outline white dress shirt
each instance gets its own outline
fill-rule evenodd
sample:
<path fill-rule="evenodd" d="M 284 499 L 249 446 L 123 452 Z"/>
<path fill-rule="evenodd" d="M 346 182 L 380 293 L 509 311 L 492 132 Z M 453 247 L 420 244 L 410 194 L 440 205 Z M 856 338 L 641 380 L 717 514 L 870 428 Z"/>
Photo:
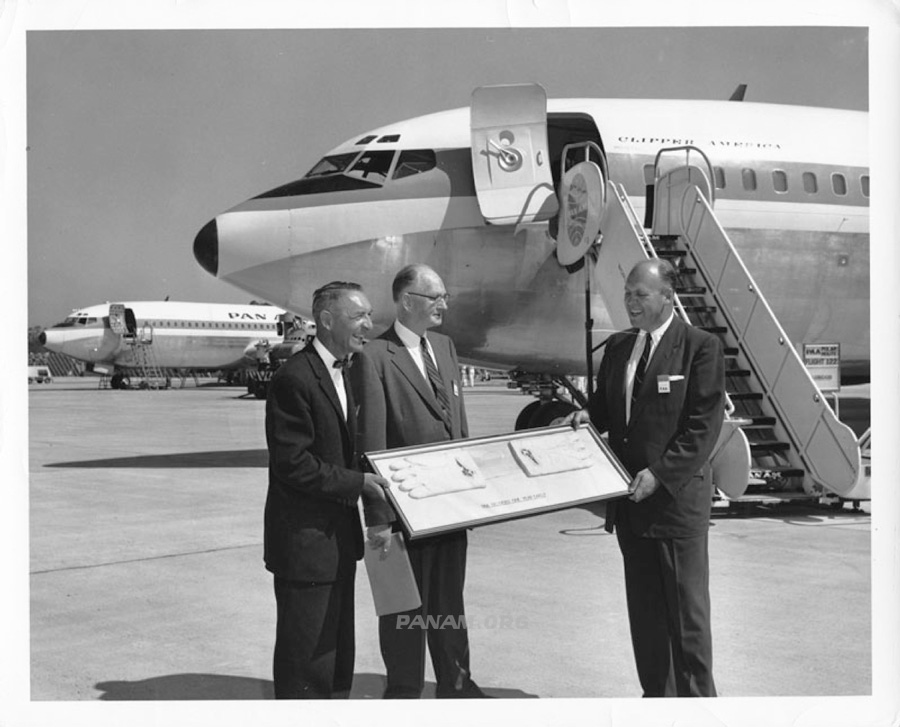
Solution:
<path fill-rule="evenodd" d="M 639 330 L 636 336 L 631 355 L 626 368 L 626 388 L 625 393 L 626 423 L 630 421 L 632 393 L 635 375 L 638 364 L 644 349 L 647 333 L 643 330 Z M 674 310 L 664 323 L 649 334 L 651 338 L 651 347 L 647 362 L 648 367 L 661 339 L 669 327 L 674 317 Z"/>
<path fill-rule="evenodd" d="M 316 350 L 323 361 L 331 376 L 342 410 L 345 420 L 347 417 L 347 396 L 343 374 L 343 368 L 332 366 L 337 359 L 321 342 L 318 338 L 314 338 L 313 343 Z"/>
<path fill-rule="evenodd" d="M 401 341 L 408 350 L 426 382 L 430 382 L 422 355 L 420 337 L 399 321 L 395 319 L 394 328 Z M 426 342 L 433 361 L 435 362 L 435 367 L 437 368 L 436 358 L 432 346 L 425 335 Z"/>

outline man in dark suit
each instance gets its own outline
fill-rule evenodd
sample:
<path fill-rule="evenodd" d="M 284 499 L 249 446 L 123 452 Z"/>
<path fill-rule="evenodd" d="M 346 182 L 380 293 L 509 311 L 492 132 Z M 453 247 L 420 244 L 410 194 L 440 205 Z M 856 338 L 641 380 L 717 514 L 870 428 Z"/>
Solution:
<path fill-rule="evenodd" d="M 434 270 L 424 265 L 409 265 L 396 274 L 392 289 L 397 319 L 382 335 L 368 343 L 354 366 L 353 379 L 358 389 L 360 450 L 373 451 L 466 438 L 468 431 L 455 346 L 447 336 L 425 331 L 442 323 L 449 297 L 441 279 Z M 466 560 L 467 539 L 465 529 L 406 543 L 423 605 L 414 611 L 379 618 L 380 645 L 388 676 L 384 698 L 420 698 L 424 683 L 426 635 L 437 684 L 437 698 L 485 696 L 470 677 L 468 635 L 465 627 L 463 594 Z M 369 527 L 370 542 L 376 547 L 387 547 L 390 537 L 390 526 Z M 439 616 L 444 629 L 427 628 L 429 615 Z M 459 628 L 446 628 L 448 615 Z"/>
<path fill-rule="evenodd" d="M 357 470 L 355 405 L 345 377 L 350 354 L 361 350 L 371 323 L 371 308 L 359 285 L 339 282 L 328 284 L 314 293 L 313 313 L 317 326 L 316 339 L 281 365 L 270 383 L 266 411 L 266 432 L 269 455 L 269 485 L 265 509 L 264 556 L 266 568 L 274 574 L 277 620 L 273 667 L 275 698 L 347 698 L 352 684 L 355 650 L 354 627 L 354 590 L 356 561 L 362 557 L 363 535 L 357 505 L 360 495 L 373 501 L 384 501 L 384 478 Z"/>
<path fill-rule="evenodd" d="M 708 535 L 712 487 L 701 471 L 716 443 L 723 419 L 725 399 L 723 350 L 718 337 L 688 325 L 673 314 L 675 273 L 668 261 L 653 259 L 639 262 L 627 276 L 624 302 L 633 328 L 610 337 L 597 377 L 597 387 L 587 410 L 569 416 L 576 425 L 589 419 L 600 432 L 608 430 L 610 446 L 632 477 L 628 498 L 607 503 L 606 530 L 615 528 L 624 563 L 627 604 L 637 671 L 645 696 L 717 696 L 712 673 L 712 644 L 710 622 Z"/>

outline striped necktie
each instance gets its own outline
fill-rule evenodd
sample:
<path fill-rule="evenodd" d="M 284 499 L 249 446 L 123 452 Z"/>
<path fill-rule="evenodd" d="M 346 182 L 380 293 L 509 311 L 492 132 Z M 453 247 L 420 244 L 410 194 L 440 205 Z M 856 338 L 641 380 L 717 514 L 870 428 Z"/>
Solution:
<path fill-rule="evenodd" d="M 637 396 L 646 368 L 649 359 L 652 346 L 652 336 L 647 332 L 645 344 L 642 354 L 637 366 L 634 377 L 631 395 L 631 402 L 633 406 Z"/>
<path fill-rule="evenodd" d="M 449 398 L 427 344 L 424 335 L 420 340 L 421 351 L 428 378 L 438 402 L 445 415 L 449 415 Z"/>

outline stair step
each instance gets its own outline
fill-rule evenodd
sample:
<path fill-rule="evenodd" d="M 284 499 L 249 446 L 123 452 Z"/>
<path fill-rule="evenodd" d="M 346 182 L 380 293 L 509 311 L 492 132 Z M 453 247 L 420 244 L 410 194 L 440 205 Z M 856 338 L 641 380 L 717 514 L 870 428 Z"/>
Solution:
<path fill-rule="evenodd" d="M 687 256 L 687 251 L 682 249 L 654 248 L 658 256 L 662 258 L 683 258 Z"/>
<path fill-rule="evenodd" d="M 764 440 L 756 442 L 749 442 L 751 453 L 762 451 L 785 451 L 790 449 L 790 443 L 778 440 Z"/>
<path fill-rule="evenodd" d="M 734 401 L 758 401 L 763 399 L 763 394 L 759 392 L 737 392 L 733 393 L 729 393 L 729 397 Z"/>
<path fill-rule="evenodd" d="M 728 332 L 728 328 L 725 326 L 696 326 L 700 329 L 712 333 L 723 334 Z"/>
<path fill-rule="evenodd" d="M 724 356 L 727 358 L 735 357 L 739 355 L 740 352 L 738 348 L 734 347 L 725 347 L 724 350 Z"/>
<path fill-rule="evenodd" d="M 684 305 L 683 307 L 686 313 L 714 313 L 719 309 L 715 306 L 701 305 Z"/>
<path fill-rule="evenodd" d="M 700 286 L 686 286 L 682 287 L 677 287 L 675 293 L 680 296 L 691 296 L 693 297 L 705 295 L 707 291 L 706 287 Z"/>
<path fill-rule="evenodd" d="M 751 374 L 751 371 L 746 369 L 731 369 L 725 371 L 726 377 L 745 378 L 749 378 Z"/>
<path fill-rule="evenodd" d="M 773 427 L 777 422 L 776 418 L 771 416 L 752 416 L 748 418 L 751 420 L 749 424 L 742 426 L 743 429 L 766 428 Z"/>

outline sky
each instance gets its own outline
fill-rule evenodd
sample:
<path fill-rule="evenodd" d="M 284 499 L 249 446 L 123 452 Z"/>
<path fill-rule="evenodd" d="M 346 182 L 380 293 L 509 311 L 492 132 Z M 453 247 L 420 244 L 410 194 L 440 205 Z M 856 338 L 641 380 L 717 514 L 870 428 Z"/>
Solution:
<path fill-rule="evenodd" d="M 746 100 L 866 110 L 868 106 L 868 49 L 866 28 L 510 28 L 215 30 L 60 30 L 28 32 L 27 41 L 27 304 L 29 325 L 52 326 L 75 308 L 107 301 L 161 299 L 246 303 L 251 296 L 203 272 L 192 256 L 193 236 L 216 214 L 252 196 L 302 176 L 324 153 L 349 137 L 396 120 L 468 104 L 476 85 L 537 81 L 551 97 L 620 97 L 726 99 L 740 82 L 748 85 Z"/>
<path fill-rule="evenodd" d="M 900 127 L 900 14 L 896 0 L 737 0 L 636 0 L 592 3 L 585 0 L 458 0 L 451 4 L 395 0 L 331 0 L 321 3 L 112 0 L 8 0 L 0 4 L 0 225 L 5 261 L 0 268 L 0 304 L 4 312 L 0 357 L 14 368 L 26 365 L 26 339 L 21 311 L 29 325 L 53 325 L 75 308 L 105 301 L 159 299 L 242 302 L 250 296 L 203 272 L 192 256 L 193 237 L 211 217 L 245 199 L 301 176 L 326 152 L 348 138 L 392 121 L 467 104 L 478 85 L 532 81 L 544 84 L 549 96 L 726 99 L 740 82 L 748 85 L 746 100 L 871 110 L 872 153 L 872 327 L 889 333 L 873 337 L 873 418 L 876 423 L 876 481 L 883 485 L 873 510 L 873 564 L 883 577 L 873 579 L 875 688 L 894 696 L 899 663 L 896 615 L 900 594 L 897 580 L 900 498 L 900 448 L 882 445 L 896 441 L 896 409 L 900 399 L 900 303 L 890 292 L 897 289 L 900 181 L 896 130 Z M 0 377 L 0 468 L 5 486 L 0 515 L 0 581 L 14 593 L 28 595 L 27 391 L 22 374 Z M 0 708 L 13 703 L 18 718 L 44 706 L 27 703 L 28 598 L 6 599 L 0 639 Z M 807 699 L 780 724 L 848 724 L 845 710 Z M 695 724 L 754 724 L 755 708 L 718 699 Z M 78 712 L 56 722 L 93 724 L 120 714 Z M 154 710 L 128 714 L 131 724 L 156 724 Z M 871 718 L 870 699 L 849 706 Z M 597 712 L 613 724 L 613 706 Z"/>

